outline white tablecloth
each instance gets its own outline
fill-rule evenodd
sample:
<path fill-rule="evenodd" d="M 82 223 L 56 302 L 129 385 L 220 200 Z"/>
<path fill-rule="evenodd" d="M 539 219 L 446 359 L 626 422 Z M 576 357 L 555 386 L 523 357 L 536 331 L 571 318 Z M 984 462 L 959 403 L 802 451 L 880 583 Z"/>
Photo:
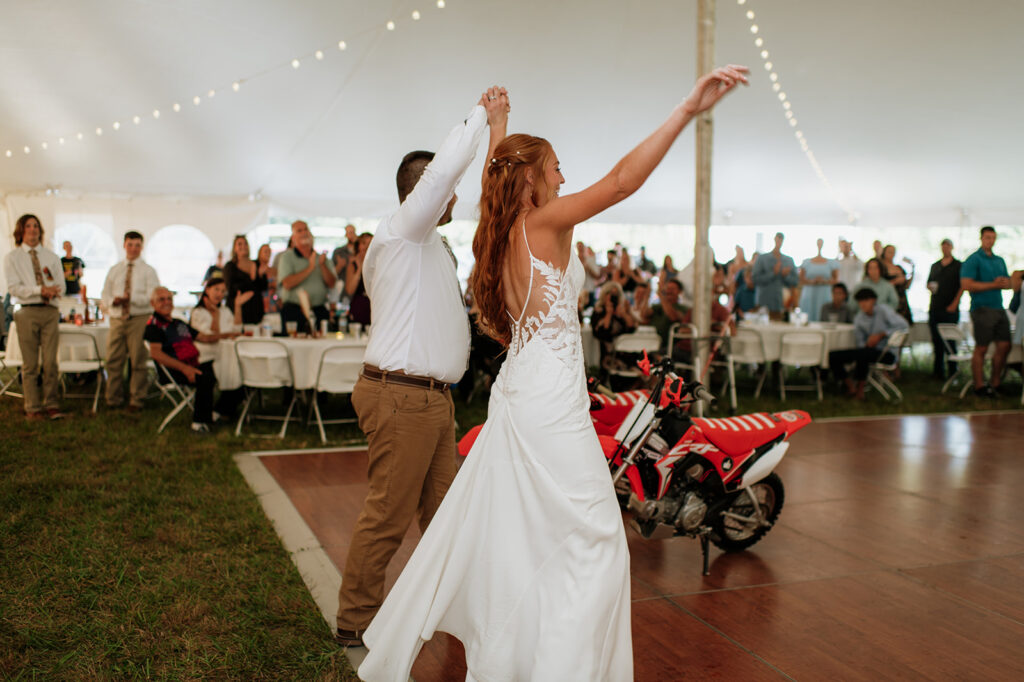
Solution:
<path fill-rule="evenodd" d="M 341 346 L 365 348 L 368 342 L 368 337 L 356 338 L 346 333 L 342 338 L 332 333 L 320 339 L 277 337 L 268 340 L 281 342 L 290 352 L 296 389 L 303 390 L 312 388 L 316 383 L 321 356 L 324 350 L 333 346 Z M 223 340 L 218 343 L 217 357 L 214 362 L 214 370 L 217 377 L 219 387 L 223 390 L 237 389 L 242 385 L 241 372 L 235 350 L 236 341 Z"/>
<path fill-rule="evenodd" d="M 78 326 L 74 324 L 61 323 L 58 329 L 63 332 L 82 332 L 88 334 L 96 339 L 97 347 L 100 357 L 105 359 L 107 351 L 107 346 L 110 329 L 108 324 Z M 6 358 L 10 361 L 20 362 L 22 358 L 17 336 L 17 324 L 12 322 L 9 333 L 6 350 Z M 60 351 L 62 359 L 84 359 L 77 356 L 76 347 L 70 347 L 67 353 Z"/>
<path fill-rule="evenodd" d="M 783 335 L 790 332 L 813 331 L 823 333 L 824 337 L 823 355 L 820 360 L 822 368 L 828 368 L 828 355 L 831 351 L 855 348 L 854 325 L 843 323 L 830 324 L 826 323 L 811 323 L 805 326 L 798 326 L 781 322 L 772 322 L 766 325 L 753 323 L 744 321 L 740 323 L 742 328 L 755 330 L 761 335 L 764 341 L 766 357 L 769 362 L 780 359 L 782 339 Z"/>

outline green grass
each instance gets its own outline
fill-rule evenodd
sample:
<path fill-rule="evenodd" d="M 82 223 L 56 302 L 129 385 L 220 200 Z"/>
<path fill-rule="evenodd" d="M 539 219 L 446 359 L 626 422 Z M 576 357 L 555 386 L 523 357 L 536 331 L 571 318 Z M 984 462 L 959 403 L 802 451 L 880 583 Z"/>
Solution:
<path fill-rule="evenodd" d="M 63 422 L 25 423 L 21 413 L 21 400 L 0 397 L 0 627 L 0 677 L 11 679 L 76 679 L 91 678 L 352 680 L 354 676 L 280 542 L 232 460 L 233 454 L 256 449 L 321 448 L 316 430 L 293 424 L 286 439 L 235 438 L 228 426 L 207 437 L 193 436 L 183 415 L 160 436 L 154 433 L 168 406 L 151 400 L 148 410 L 134 415 L 103 409 L 91 417 L 86 400 L 65 400 L 72 417 Z M 773 384 L 754 402 L 750 378 L 741 378 L 739 412 L 801 408 L 817 417 L 1003 409 L 1019 409 L 1020 382 L 1013 373 L 1015 395 L 992 401 L 938 394 L 940 384 L 928 378 L 924 358 L 919 367 L 907 367 L 898 382 L 906 396 L 902 403 L 888 403 L 872 392 L 864 402 L 851 401 L 832 391 L 821 404 L 805 391 L 782 403 Z M 456 401 L 460 433 L 485 419 L 487 403 L 483 397 L 471 405 Z M 332 446 L 362 438 L 356 426 L 332 426 L 328 431 Z M 348 408 L 346 400 L 332 397 L 331 415 Z M 724 403 L 713 414 L 728 414 Z"/>

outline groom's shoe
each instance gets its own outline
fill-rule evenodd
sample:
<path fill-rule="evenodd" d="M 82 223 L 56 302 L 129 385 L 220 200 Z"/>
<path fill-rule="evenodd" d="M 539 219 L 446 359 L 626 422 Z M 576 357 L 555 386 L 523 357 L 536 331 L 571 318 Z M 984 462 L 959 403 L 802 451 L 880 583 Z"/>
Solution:
<path fill-rule="evenodd" d="M 361 647 L 365 646 L 362 639 L 362 634 L 366 631 L 356 630 L 346 630 L 338 628 L 335 635 L 335 641 L 339 644 L 345 647 Z"/>

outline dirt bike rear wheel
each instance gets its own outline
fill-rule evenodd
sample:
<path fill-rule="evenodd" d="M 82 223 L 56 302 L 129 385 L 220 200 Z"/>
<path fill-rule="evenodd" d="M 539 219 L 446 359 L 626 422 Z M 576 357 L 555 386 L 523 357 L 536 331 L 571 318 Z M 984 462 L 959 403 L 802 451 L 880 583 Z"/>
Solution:
<path fill-rule="evenodd" d="M 757 543 L 771 528 L 744 522 L 728 516 L 723 511 L 712 523 L 712 530 L 708 537 L 715 546 L 727 552 L 735 552 L 744 550 Z M 750 487 L 759 502 L 761 513 L 769 523 L 774 524 L 784 503 L 784 489 L 781 479 L 774 472 Z M 725 511 L 741 516 L 750 517 L 753 512 L 753 505 L 749 495 L 742 491 Z"/>

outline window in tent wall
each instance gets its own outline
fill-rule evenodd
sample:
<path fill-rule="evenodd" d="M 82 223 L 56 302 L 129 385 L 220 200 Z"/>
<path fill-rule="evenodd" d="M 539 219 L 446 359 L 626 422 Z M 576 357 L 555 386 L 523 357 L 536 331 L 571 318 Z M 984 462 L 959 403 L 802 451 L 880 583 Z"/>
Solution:
<path fill-rule="evenodd" d="M 216 250 L 211 240 L 200 230 L 190 225 L 167 225 L 145 240 L 143 259 L 156 269 L 161 284 L 174 292 L 175 307 L 192 307 L 198 299 L 198 294 L 202 289 L 203 277 L 210 265 L 214 264 L 216 259 Z"/>
<path fill-rule="evenodd" d="M 91 222 L 70 222 L 62 223 L 60 215 L 56 218 L 58 225 L 53 235 L 52 247 L 59 257 L 64 257 L 63 242 L 68 241 L 72 243 L 73 255 L 81 259 L 85 265 L 82 282 L 87 288 L 87 295 L 92 298 L 99 298 L 109 268 L 123 258 L 123 253 L 118 248 L 110 232 Z"/>

